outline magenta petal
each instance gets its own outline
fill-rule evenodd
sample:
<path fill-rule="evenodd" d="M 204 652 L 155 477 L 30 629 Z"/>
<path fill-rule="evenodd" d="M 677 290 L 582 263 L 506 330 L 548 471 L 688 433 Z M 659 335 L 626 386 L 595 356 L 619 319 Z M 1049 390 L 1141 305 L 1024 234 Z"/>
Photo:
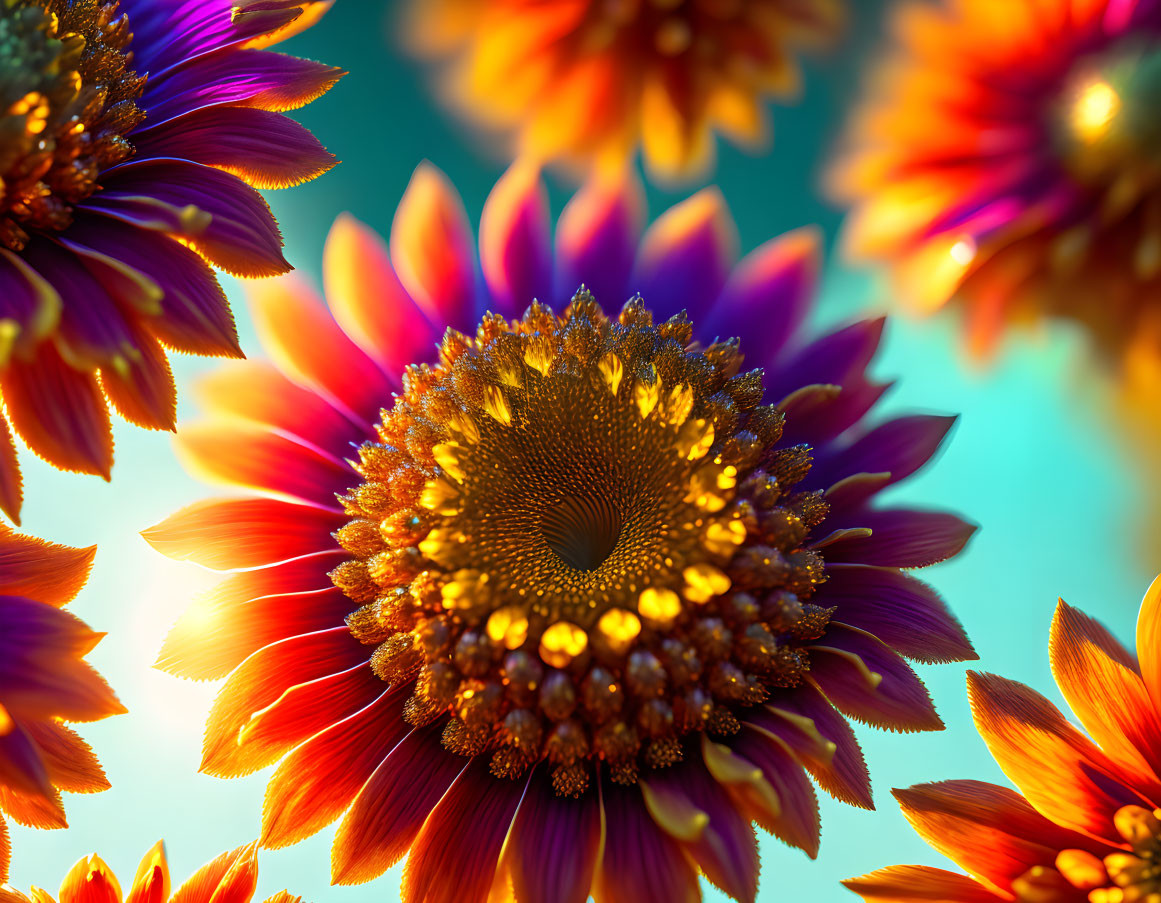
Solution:
<path fill-rule="evenodd" d="M 781 349 L 800 327 L 815 296 L 821 263 L 821 234 L 816 228 L 805 228 L 770 240 L 744 257 L 733 271 L 720 296 L 708 314 L 704 329 L 699 329 L 705 336 L 744 337 L 760 344 L 764 355 L 771 356 Z"/>
<path fill-rule="evenodd" d="M 267 204 L 255 190 L 236 177 L 214 168 L 183 160 L 146 160 L 132 161 L 109 171 L 105 178 L 105 189 L 87 200 L 84 206 L 145 228 L 167 232 L 186 239 L 214 263 L 234 275 L 249 277 L 271 276 L 287 272 L 291 268 L 283 257 L 281 235 Z"/>
<path fill-rule="evenodd" d="M 918 579 L 897 570 L 859 565 L 831 564 L 827 568 L 827 581 L 820 586 L 814 598 L 815 603 L 825 607 L 836 606 L 835 618 L 874 635 L 904 656 L 928 663 L 972 660 L 978 657 L 958 621 L 933 589 Z"/>
<path fill-rule="evenodd" d="M 405 855 L 431 812 L 457 777 L 467 768 L 468 760 L 449 753 L 440 742 L 441 724 L 434 727 L 413 730 L 395 746 L 367 781 L 344 818 L 336 834 L 332 859 L 332 881 L 336 884 L 360 884 L 378 877 Z"/>
<path fill-rule="evenodd" d="M 412 847 L 404 875 L 402 896 L 404 903 L 486 903 L 492 888 L 501 850 L 524 789 L 524 782 L 499 780 L 490 773 L 486 755 L 474 759 L 455 781 L 432 812 Z"/>
<path fill-rule="evenodd" d="M 964 548 L 978 527 L 952 514 L 910 509 L 856 511 L 827 521 L 827 526 L 836 529 L 850 527 L 869 528 L 872 535 L 841 539 L 825 548 L 827 562 L 864 564 L 903 568 L 925 567 L 956 555 Z"/>
<path fill-rule="evenodd" d="M 684 309 L 696 324 L 720 293 L 736 260 L 738 240 L 735 226 L 722 196 L 716 188 L 707 188 L 662 214 L 647 230 L 642 239 L 629 288 L 642 296 L 647 307 L 654 312 L 658 320 L 663 320 Z"/>
<path fill-rule="evenodd" d="M 614 182 L 593 179 L 572 197 L 564 209 L 558 221 L 556 233 L 556 301 L 562 307 L 583 283 L 606 311 L 616 311 L 632 295 L 629 278 L 643 225 L 644 213 L 643 189 L 636 177 L 629 174 Z"/>
<path fill-rule="evenodd" d="M 203 108 L 133 136 L 137 151 L 142 157 L 176 158 L 223 169 L 240 177 L 255 188 L 268 189 L 292 187 L 315 178 L 331 169 L 337 161 L 305 127 L 278 113 L 257 109 L 227 106 Z"/>
<path fill-rule="evenodd" d="M 943 725 L 922 682 L 902 658 L 873 636 L 832 620 L 823 637 L 810 647 L 811 663 L 809 678 L 838 709 L 849 716 L 881 728 L 904 731 L 939 730 Z"/>
<path fill-rule="evenodd" d="M 828 485 L 852 474 L 863 472 L 891 472 L 891 482 L 897 482 L 910 476 L 927 463 L 938 450 L 958 418 L 954 416 L 915 415 L 891 420 L 875 428 L 826 460 L 816 461 L 811 473 L 812 484 Z"/>
<path fill-rule="evenodd" d="M 696 870 L 687 858 L 678 842 L 661 830 L 652 819 L 637 787 L 623 787 L 604 779 L 600 784 L 606 831 L 604 852 L 597 878 L 595 897 L 605 903 L 699 903 L 701 897 Z"/>
<path fill-rule="evenodd" d="M 562 798 L 556 794 L 544 773 L 532 776 L 515 819 L 510 842 L 510 868 L 516 899 L 525 903 L 584 903 L 588 899 L 596 868 L 601 836 L 601 810 L 595 792 L 579 800 Z"/>
<path fill-rule="evenodd" d="M 150 78 L 139 104 L 147 113 L 147 123 L 151 126 L 207 106 L 230 104 L 279 111 L 295 109 L 325 93 L 343 75 L 342 70 L 316 62 L 264 50 L 242 49 L 202 56 L 161 78 Z"/>
<path fill-rule="evenodd" d="M 790 745 L 775 733 L 766 734 L 752 726 L 747 726 L 731 740 L 729 745 L 733 751 L 758 767 L 777 794 L 781 805 L 781 812 L 776 824 L 772 826 L 776 835 L 786 843 L 804 850 L 812 859 L 817 855 L 820 835 L 820 819 L 817 798 L 802 764 L 795 756 Z"/>
<path fill-rule="evenodd" d="M 490 295 L 491 310 L 508 316 L 519 315 L 535 300 L 551 304 L 552 274 L 552 255 L 547 191 L 535 167 L 517 163 L 509 168 L 491 191 L 482 211 L 479 234 L 480 263 Z"/>
<path fill-rule="evenodd" d="M 823 789 L 840 801 L 866 809 L 874 809 L 869 774 L 862 753 L 850 724 L 815 688 L 805 684 L 792 690 L 776 691 L 767 704 L 768 714 L 757 708 L 747 718 L 785 741 Z M 832 751 L 818 749 L 818 739 L 835 746 Z M 804 729 L 803 719 L 809 719 L 811 730 Z"/>
<path fill-rule="evenodd" d="M 708 821 L 695 841 L 684 841 L 683 845 L 710 882 L 741 903 L 753 903 L 757 895 L 759 860 L 754 829 L 749 819 L 742 817 L 728 791 L 709 774 L 699 756 L 688 755 L 685 761 L 647 776 L 647 785 L 665 788 L 669 795 L 687 800 L 693 807 L 708 815 Z"/>

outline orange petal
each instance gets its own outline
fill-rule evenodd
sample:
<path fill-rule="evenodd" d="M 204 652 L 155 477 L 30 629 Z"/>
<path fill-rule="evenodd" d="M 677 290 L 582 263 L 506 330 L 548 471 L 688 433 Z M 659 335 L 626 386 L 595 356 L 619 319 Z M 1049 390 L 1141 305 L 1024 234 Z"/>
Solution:
<path fill-rule="evenodd" d="M 45 542 L 39 539 L 14 533 L 6 526 L 0 523 L 0 593 L 28 598 L 56 606 L 63 606 L 74 598 L 87 581 L 97 547 L 77 549 Z"/>
<path fill-rule="evenodd" d="M 0 783 L 0 810 L 10 816 L 12 820 L 21 825 L 46 830 L 67 828 L 67 822 L 60 793 L 53 788 L 51 796 L 22 794 Z"/>
<path fill-rule="evenodd" d="M 67 874 L 59 890 L 60 903 L 121 903 L 122 898 L 121 888 L 114 873 L 96 853 L 78 861 Z"/>
<path fill-rule="evenodd" d="M 1161 575 L 1155 579 L 1146 592 L 1139 613 L 1136 631 L 1136 647 L 1139 658 L 1142 678 L 1156 709 L 1161 711 Z"/>
<path fill-rule="evenodd" d="M 7 825 L 3 817 L 0 817 L 0 883 L 6 882 L 9 876 L 11 845 Z M 0 903 L 3 903 L 3 898 L 0 896 Z"/>
<path fill-rule="evenodd" d="M 138 354 L 124 364 L 123 368 L 105 367 L 100 370 L 100 385 L 105 394 L 120 415 L 129 422 L 146 429 L 174 431 L 176 427 L 176 388 L 170 365 L 164 350 L 154 338 L 139 331 L 133 338 Z"/>
<path fill-rule="evenodd" d="M 135 875 L 126 903 L 168 903 L 171 887 L 171 880 L 163 841 L 158 841 L 142 860 Z"/>
<path fill-rule="evenodd" d="M 1001 768 L 1039 812 L 1058 825 L 1120 845 L 1121 839 L 1113 824 L 1113 813 L 1124 805 L 1141 803 L 1141 799 L 1117 781 L 1115 765 L 1090 741 L 1071 725 L 1048 700 L 1023 684 L 992 675 L 968 671 L 968 691 L 976 726 Z"/>
<path fill-rule="evenodd" d="M 1134 786 L 1154 799 L 1161 799 L 1161 784 L 1156 774 L 1161 758 L 1161 723 L 1131 655 L 1101 624 L 1060 600 L 1051 627 L 1049 650 L 1054 676 L 1064 697 L 1085 728 L 1106 754 L 1122 769 L 1122 773 Z"/>
<path fill-rule="evenodd" d="M 173 896 L 171 903 L 248 903 L 254 893 L 257 878 L 256 843 L 252 843 L 219 856 L 201 868 L 184 883 Z"/>
<path fill-rule="evenodd" d="M 323 267 L 326 298 L 332 313 L 342 329 L 376 360 L 391 380 L 399 382 L 406 365 L 431 360 L 440 334 L 404 289 L 394 271 L 386 244 L 376 232 L 349 214 L 342 214 L 336 220 L 326 240 Z"/>
<path fill-rule="evenodd" d="M 848 879 L 841 882 L 848 889 L 861 896 L 866 903 L 911 903 L 916 900 L 931 903 L 996 903 L 1010 898 L 991 892 L 967 876 L 926 866 L 905 865 L 885 868 L 857 878 Z"/>
<path fill-rule="evenodd" d="M 400 281 L 410 295 L 434 323 L 467 329 L 474 318 L 475 298 L 474 250 L 471 229 L 460 197 L 445 175 L 429 162 L 423 162 L 416 168 L 395 213 L 390 236 L 391 258 Z"/>
<path fill-rule="evenodd" d="M 62 724 L 51 721 L 30 721 L 23 726 L 37 745 L 51 781 L 60 790 L 72 793 L 93 793 L 108 789 L 110 784 L 91 747 L 73 731 Z"/>
<path fill-rule="evenodd" d="M 20 522 L 20 514 L 23 498 L 23 488 L 21 474 L 12 432 L 5 417 L 0 412 L 0 510 L 19 526 Z"/>

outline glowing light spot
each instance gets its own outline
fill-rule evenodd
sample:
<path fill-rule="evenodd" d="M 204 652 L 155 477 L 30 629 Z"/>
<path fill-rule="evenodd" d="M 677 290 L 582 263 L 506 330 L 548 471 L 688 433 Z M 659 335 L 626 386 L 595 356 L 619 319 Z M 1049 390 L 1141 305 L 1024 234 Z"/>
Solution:
<path fill-rule="evenodd" d="M 949 253 L 952 259 L 958 264 L 965 267 L 971 264 L 975 257 L 977 252 L 977 247 L 974 241 L 970 238 L 965 238 L 956 242 L 950 248 Z"/>
<path fill-rule="evenodd" d="M 0 703 L 0 737 L 9 734 L 13 729 L 15 725 L 13 720 L 4 706 Z"/>
<path fill-rule="evenodd" d="M 621 359 L 613 352 L 608 352 L 598 360 L 598 368 L 612 395 L 616 396 L 623 377 L 624 369 Z"/>
<path fill-rule="evenodd" d="M 739 520 L 732 520 L 727 522 L 713 522 L 707 527 L 705 537 L 705 546 L 711 553 L 724 556 L 731 554 L 735 548 L 743 543 L 746 537 L 746 526 Z"/>
<path fill-rule="evenodd" d="M 702 563 L 684 568 L 683 575 L 686 584 L 685 591 L 686 598 L 697 603 L 704 603 L 715 596 L 720 595 L 728 591 L 731 585 L 731 580 L 724 572 L 710 564 Z"/>
<path fill-rule="evenodd" d="M 641 632 L 641 621 L 634 613 L 620 608 L 614 608 L 605 612 L 598 621 L 597 627 L 608 645 L 615 651 L 623 651 L 629 647 Z"/>
<path fill-rule="evenodd" d="M 541 637 L 539 652 L 542 659 L 552 667 L 563 668 L 569 664 L 587 648 L 588 638 L 586 634 L 578 625 L 565 621 L 560 621 L 550 626 Z"/>
<path fill-rule="evenodd" d="M 1073 107 L 1071 120 L 1073 128 L 1081 139 L 1090 143 L 1100 140 L 1108 131 L 1113 119 L 1120 110 L 1122 105 L 1121 98 L 1112 86 L 1102 80 L 1095 80 L 1082 88 Z"/>
<path fill-rule="evenodd" d="M 671 589 L 649 587 L 640 594 L 638 605 L 638 610 L 642 616 L 650 620 L 665 624 L 672 622 L 681 613 L 681 601 L 677 594 Z"/>
<path fill-rule="evenodd" d="M 511 409 L 499 386 L 487 385 L 484 390 L 485 394 L 484 405 L 486 411 L 496 420 L 506 426 L 511 424 L 512 420 Z"/>
<path fill-rule="evenodd" d="M 513 650 L 519 648 L 526 641 L 528 630 L 528 620 L 521 608 L 515 606 L 507 606 L 494 612 L 487 621 L 486 631 L 490 639 L 494 642 L 503 644 L 506 648 Z"/>

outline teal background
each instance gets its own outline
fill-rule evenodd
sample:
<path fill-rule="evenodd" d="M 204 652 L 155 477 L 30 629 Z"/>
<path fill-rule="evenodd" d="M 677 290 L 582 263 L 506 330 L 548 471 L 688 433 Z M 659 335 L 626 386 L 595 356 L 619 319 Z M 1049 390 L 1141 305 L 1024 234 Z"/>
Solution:
<path fill-rule="evenodd" d="M 924 572 L 960 615 L 982 658 L 978 666 L 1027 682 L 1059 702 L 1047 663 L 1047 630 L 1057 595 L 1098 616 L 1130 644 L 1139 600 L 1158 565 L 1137 555 L 1141 498 L 1130 468 L 1102 417 L 1097 382 L 1084 368 L 1079 337 L 1060 327 L 1012 339 L 987 369 L 970 364 L 959 350 L 953 316 L 919 322 L 893 317 L 875 372 L 900 379 L 883 411 L 959 412 L 963 416 L 944 455 L 894 493 L 894 499 L 956 509 L 983 526 L 964 556 Z M 69 831 L 36 832 L 13 826 L 13 885 L 55 888 L 73 861 L 96 850 L 128 884 L 139 859 L 160 836 L 167 841 L 176 884 L 218 853 L 255 838 L 267 772 L 229 783 L 197 774 L 202 725 L 216 686 L 178 680 L 150 668 L 164 634 L 195 593 L 216 581 L 211 573 L 155 554 L 137 534 L 178 508 L 213 493 L 183 473 L 171 453 L 169 435 L 146 433 L 119 422 L 113 483 L 59 473 L 25 453 L 26 531 L 58 542 L 101 545 L 93 577 L 71 609 L 108 636 L 90 658 L 119 692 L 131 714 L 80 729 L 101 755 L 114 789 L 100 795 L 68 798 Z M 423 71 L 399 50 L 391 9 L 373 0 L 342 0 L 320 24 L 281 49 L 344 66 L 351 72 L 334 90 L 300 115 L 344 163 L 310 186 L 270 195 L 287 237 L 287 257 L 306 273 L 317 275 L 325 233 L 336 214 L 347 209 L 385 233 L 413 167 L 426 157 L 442 168 L 461 191 L 473 222 L 506 161 L 434 101 Z M 894 786 L 955 777 L 1004 780 L 972 727 L 964 690 L 964 665 L 919 668 L 948 726 L 942 734 L 900 735 L 859 728 L 880 809 L 865 813 L 822 798 L 823 844 L 816 862 L 764 835 L 760 899 L 855 900 L 836 881 L 894 863 L 946 864 L 910 830 L 887 791 Z M 882 3 L 852 0 L 852 20 L 844 43 L 808 66 L 801 103 L 775 109 L 775 147 L 757 158 L 723 147 L 715 176 L 737 219 L 745 250 L 784 230 L 817 221 L 833 240 L 840 216 L 820 199 L 820 175 L 882 29 Z M 292 849 L 260 854 L 260 900 L 285 887 L 315 903 L 397 900 L 401 867 L 366 887 L 329 887 L 331 828 Z M 816 319 L 823 325 L 887 307 L 889 294 L 873 276 L 850 270 L 832 257 Z M 248 354 L 261 356 L 238 284 L 226 279 Z M 214 362 L 178 357 L 174 368 L 183 387 Z M 690 192 L 649 190 L 652 215 Z M 555 212 L 569 195 L 567 182 L 553 182 Z M 181 420 L 197 416 L 183 391 Z"/>

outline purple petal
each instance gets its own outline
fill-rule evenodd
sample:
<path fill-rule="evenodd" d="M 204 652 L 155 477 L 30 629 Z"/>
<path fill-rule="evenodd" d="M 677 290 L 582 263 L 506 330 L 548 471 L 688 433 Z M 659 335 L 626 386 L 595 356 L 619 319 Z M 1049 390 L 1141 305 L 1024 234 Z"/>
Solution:
<path fill-rule="evenodd" d="M 204 56 L 160 78 L 150 78 L 139 104 L 147 113 L 146 126 L 150 127 L 205 107 L 226 104 L 254 107 L 281 112 L 301 107 L 329 90 L 344 72 L 340 69 L 312 61 L 263 50 L 243 49 Z"/>
<path fill-rule="evenodd" d="M 810 647 L 811 659 L 810 678 L 838 709 L 849 716 L 881 728 L 904 731 L 939 730 L 943 727 L 924 685 L 902 658 L 875 637 L 833 621 L 823 637 Z"/>
<path fill-rule="evenodd" d="M 930 460 L 940 447 L 958 418 L 954 416 L 916 415 L 894 419 L 880 425 L 824 461 L 816 460 L 810 476 L 814 485 L 828 485 L 852 474 L 864 472 L 890 472 L 892 484 L 909 477 Z"/>
<path fill-rule="evenodd" d="M 455 781 L 432 812 L 411 849 L 403 883 L 403 899 L 430 903 L 484 903 L 488 900 L 501 850 L 524 789 L 524 783 L 499 780 L 489 773 L 488 756 L 474 758 Z"/>
<path fill-rule="evenodd" d="M 796 332 L 808 313 L 815 296 L 821 263 L 821 233 L 815 228 L 805 228 L 772 239 L 748 254 L 735 268 L 720 296 L 708 314 L 705 328 L 698 330 L 707 336 L 742 337 L 759 344 L 764 354 L 773 358 Z"/>
<path fill-rule="evenodd" d="M 58 293 L 49 281 L 16 255 L 0 248 L 0 320 L 12 321 L 19 329 L 12 345 L 0 344 L 0 366 L 5 364 L 11 351 L 25 355 L 58 324 L 62 302 Z"/>
<path fill-rule="evenodd" d="M 535 299 L 550 304 L 552 284 L 552 256 L 547 192 L 536 167 L 518 163 L 509 168 L 491 191 L 482 211 L 479 233 L 480 264 L 489 291 L 492 311 L 510 316 L 521 314 Z"/>
<path fill-rule="evenodd" d="M 174 431 L 176 427 L 176 386 L 166 354 L 156 340 L 139 330 L 134 330 L 134 353 L 124 365 L 104 367 L 100 370 L 101 388 L 122 418 L 145 429 Z"/>
<path fill-rule="evenodd" d="M 313 179 L 331 169 L 337 161 L 305 127 L 278 113 L 242 107 L 212 107 L 196 111 L 136 135 L 133 140 L 141 157 L 177 158 L 222 169 L 239 176 L 256 189 L 273 189 L 291 187 Z"/>
<path fill-rule="evenodd" d="M 978 657 L 958 621 L 935 591 L 923 582 L 896 570 L 856 565 L 832 564 L 827 567 L 828 580 L 819 587 L 812 601 L 825 607 L 837 606 L 836 619 L 872 634 L 904 656 L 926 663 L 973 660 Z"/>
<path fill-rule="evenodd" d="M 600 786 L 606 832 L 605 847 L 595 886 L 596 898 L 606 903 L 699 903 L 701 898 L 696 871 L 679 844 L 659 828 L 650 816 L 637 787 L 623 787 L 604 779 Z"/>
<path fill-rule="evenodd" d="M 111 256 L 115 256 L 153 281 L 163 291 L 162 314 L 149 320 L 149 330 L 160 340 L 175 350 L 202 355 L 241 357 L 233 318 L 226 298 L 212 271 L 200 256 L 168 237 L 109 217 L 82 214 L 70 228 L 69 235 L 80 243 Z"/>
<path fill-rule="evenodd" d="M 93 649 L 104 634 L 97 633 L 69 612 L 51 605 L 21 597 L 0 596 L 0 654 L 6 663 L 18 659 L 27 663 L 41 655 L 53 656 L 60 655 L 83 656 Z"/>
<path fill-rule="evenodd" d="M 849 723 L 815 688 L 805 684 L 797 688 L 775 692 L 764 709 L 758 708 L 747 714 L 747 719 L 784 740 L 823 789 L 840 801 L 866 809 L 874 809 L 869 775 L 860 747 Z M 823 744 L 833 744 L 833 749 L 819 747 L 820 738 Z"/>
<path fill-rule="evenodd" d="M 817 383 L 845 386 L 854 379 L 864 376 L 866 368 L 877 351 L 882 335 L 885 318 L 858 322 L 823 337 L 789 355 L 767 354 L 764 348 L 750 350 L 750 361 L 756 366 L 764 366 L 767 371 L 767 400 L 775 401 L 806 385 Z"/>
<path fill-rule="evenodd" d="M 963 549 L 978 527 L 950 513 L 903 509 L 857 511 L 827 520 L 826 527 L 835 529 L 863 527 L 871 529 L 871 535 L 842 539 L 826 548 L 826 561 L 908 568 L 925 567 L 956 555 Z"/>
<path fill-rule="evenodd" d="M 607 312 L 617 311 L 630 296 L 629 278 L 644 220 L 644 200 L 642 186 L 634 175 L 628 174 L 612 184 L 595 179 L 586 184 L 567 204 L 558 221 L 556 233 L 556 303 L 562 307 L 583 283 Z"/>
<path fill-rule="evenodd" d="M 841 391 L 829 404 L 817 407 L 808 412 L 797 413 L 787 418 L 783 432 L 784 441 L 790 443 L 806 442 L 815 448 L 816 470 L 819 462 L 825 462 L 835 453 L 831 441 L 862 419 L 890 387 L 892 383 L 876 383 L 859 374 L 850 376 L 841 386 Z M 813 469 L 803 484 L 803 488 L 818 486 Z"/>
<path fill-rule="evenodd" d="M 781 813 L 777 822 L 772 826 L 774 834 L 786 843 L 803 850 L 813 859 L 817 855 L 820 837 L 820 820 L 817 798 L 802 764 L 795 756 L 790 745 L 775 733 L 767 733 L 748 725 L 728 742 L 732 750 L 758 767 L 777 794 L 781 804 Z"/>
<path fill-rule="evenodd" d="M 466 770 L 469 761 L 445 751 L 440 742 L 441 725 L 411 731 L 389 754 L 366 782 L 337 830 L 332 855 L 332 882 L 343 885 L 359 884 L 375 879 L 405 855 L 431 812 L 457 777 Z"/>
<path fill-rule="evenodd" d="M 6 719 L 7 728 L 0 731 L 0 786 L 27 795 L 51 801 L 55 796 L 45 765 L 33 740 L 21 726 L 10 719 Z"/>
<path fill-rule="evenodd" d="M 281 254 L 282 240 L 276 223 L 267 205 L 258 193 L 236 177 L 216 169 L 187 161 L 166 160 L 136 160 L 108 171 L 104 190 L 87 199 L 85 206 L 142 227 L 171 233 L 189 240 L 214 263 L 234 275 L 253 277 L 278 275 L 291 269 Z"/>
<path fill-rule="evenodd" d="M 642 239 L 629 288 L 641 295 L 658 320 L 663 320 L 682 310 L 686 310 L 692 322 L 697 323 L 720 293 L 736 260 L 738 240 L 736 229 L 723 197 L 716 188 L 706 188 L 662 214 L 647 230 Z"/>
<path fill-rule="evenodd" d="M 524 903 L 586 903 L 596 869 L 601 837 L 601 812 L 598 798 L 591 792 L 580 800 L 562 798 L 555 793 L 545 774 L 538 774 L 530 780 L 514 822 L 509 848 L 511 874 L 516 898 Z"/>

